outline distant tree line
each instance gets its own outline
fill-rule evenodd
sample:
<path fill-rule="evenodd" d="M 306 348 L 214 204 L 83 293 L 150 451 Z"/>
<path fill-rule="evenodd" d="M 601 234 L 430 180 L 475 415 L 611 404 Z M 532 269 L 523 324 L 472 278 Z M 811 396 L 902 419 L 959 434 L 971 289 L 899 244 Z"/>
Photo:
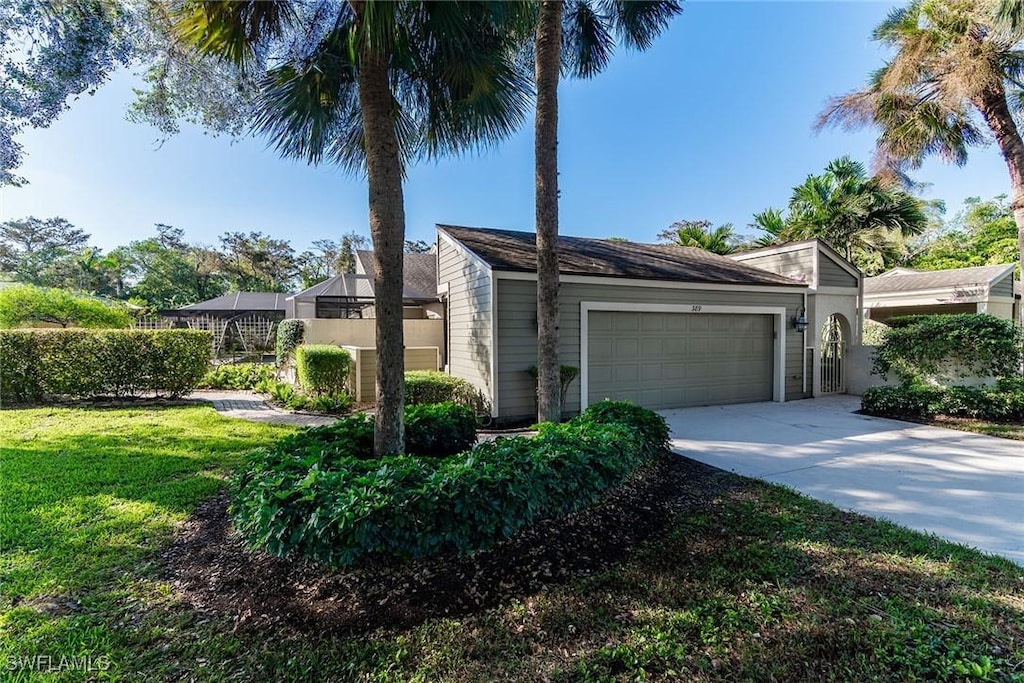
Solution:
<path fill-rule="evenodd" d="M 119 300 L 130 300 L 151 309 L 172 308 L 202 301 L 235 291 L 295 292 L 339 274 L 356 272 L 356 250 L 369 249 L 369 238 L 356 232 L 346 233 L 336 240 L 322 239 L 314 241 L 309 248 L 298 253 L 287 240 L 277 239 L 258 231 L 222 233 L 216 247 L 187 242 L 182 229 L 156 223 L 154 235 L 119 246 L 107 252 L 89 244 L 90 235 L 61 217 L 44 219 L 29 217 L 0 223 L 0 279 L 45 287 L 72 290 Z M 428 251 L 432 245 L 422 241 L 407 241 L 406 251 Z"/>
<path fill-rule="evenodd" d="M 922 200 L 903 187 L 899 179 L 884 175 L 869 175 L 863 165 L 844 157 L 831 162 L 822 174 L 809 176 L 803 183 L 795 187 L 785 210 L 771 208 L 755 215 L 748 228 L 757 232 L 738 233 L 730 223 L 716 226 L 709 220 L 679 220 L 657 235 L 661 242 L 701 248 L 714 253 L 723 254 L 810 238 L 820 238 L 848 258 L 866 275 L 876 275 L 897 266 L 933 270 L 1013 263 L 1017 261 L 1018 235 L 1011 205 L 1005 194 L 985 201 L 977 197 L 968 198 L 960 212 L 947 219 L 943 202 Z"/>

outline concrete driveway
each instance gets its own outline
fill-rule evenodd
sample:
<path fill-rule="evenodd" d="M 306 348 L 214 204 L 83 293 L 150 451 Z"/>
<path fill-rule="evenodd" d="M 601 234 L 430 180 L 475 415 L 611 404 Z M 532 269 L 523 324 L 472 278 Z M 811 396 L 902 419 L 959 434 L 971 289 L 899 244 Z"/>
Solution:
<path fill-rule="evenodd" d="M 853 414 L 859 407 L 859 399 L 850 395 L 785 403 L 764 403 L 661 411 L 671 429 L 672 450 L 715 467 L 789 486 L 807 495 L 853 511 L 885 519 L 1002 556 L 1024 565 L 1024 442 Z"/>

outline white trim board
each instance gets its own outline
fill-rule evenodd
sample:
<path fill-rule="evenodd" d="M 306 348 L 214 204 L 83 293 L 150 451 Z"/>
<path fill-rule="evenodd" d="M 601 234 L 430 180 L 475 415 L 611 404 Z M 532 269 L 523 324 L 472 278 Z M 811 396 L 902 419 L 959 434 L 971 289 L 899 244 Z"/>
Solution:
<path fill-rule="evenodd" d="M 775 315 L 773 393 L 773 400 L 777 402 L 785 402 L 785 345 L 787 314 L 785 307 L 763 306 L 749 306 L 636 303 L 589 301 L 580 301 L 580 392 L 581 410 L 586 409 L 589 403 L 589 312 L 594 311 L 615 311 L 689 314 L 693 315 L 740 314 Z"/>
<path fill-rule="evenodd" d="M 560 274 L 559 283 L 584 284 L 601 284 L 666 289 L 709 290 L 785 293 L 795 294 L 802 293 L 808 287 L 801 283 L 796 283 L 792 286 L 691 282 L 626 278 L 607 276 L 585 276 Z M 517 271 L 496 271 L 492 272 L 495 279 L 527 281 L 537 281 L 537 273 Z"/>

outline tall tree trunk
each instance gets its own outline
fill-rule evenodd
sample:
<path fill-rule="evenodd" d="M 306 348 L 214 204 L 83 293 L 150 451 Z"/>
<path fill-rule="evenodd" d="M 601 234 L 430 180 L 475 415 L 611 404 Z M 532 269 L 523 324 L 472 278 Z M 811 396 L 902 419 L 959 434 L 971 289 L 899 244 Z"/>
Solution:
<path fill-rule="evenodd" d="M 536 237 L 537 253 L 538 371 L 538 422 L 559 422 L 561 414 L 560 370 L 558 355 L 559 336 L 558 212 L 558 171 L 557 160 L 558 86 L 561 63 L 561 26 L 563 9 L 561 0 L 546 0 L 541 5 L 536 37 L 535 68 L 537 95 L 535 126 Z"/>
<path fill-rule="evenodd" d="M 374 451 L 377 456 L 402 453 L 404 449 L 404 433 L 403 414 L 404 398 L 403 277 L 403 251 L 405 224 L 401 158 L 394 127 L 393 101 L 388 71 L 388 55 L 379 53 L 378 46 L 376 51 L 364 48 L 360 57 L 358 81 L 369 189 L 369 222 L 373 245 L 375 314 L 376 318 L 376 365 L 377 399 Z"/>
<path fill-rule="evenodd" d="M 999 84 L 980 93 L 974 100 L 974 104 L 979 110 L 994 136 L 1009 170 L 1012 195 L 1011 206 L 1018 231 L 1018 255 L 1022 276 L 1024 278 L 1024 144 L 1010 111 L 1003 86 Z M 1020 322 L 1024 322 L 1024 309 L 1022 314 Z"/>

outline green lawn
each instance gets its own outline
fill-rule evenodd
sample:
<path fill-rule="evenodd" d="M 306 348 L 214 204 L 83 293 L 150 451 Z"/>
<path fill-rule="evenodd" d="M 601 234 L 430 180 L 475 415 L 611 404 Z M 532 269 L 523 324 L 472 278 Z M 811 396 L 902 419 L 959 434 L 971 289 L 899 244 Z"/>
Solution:
<path fill-rule="evenodd" d="M 941 417 L 937 417 L 928 423 L 938 426 L 992 436 L 1024 441 L 1024 423 L 992 422 L 980 420 L 964 419 Z"/>
<path fill-rule="evenodd" d="M 224 475 L 246 450 L 290 429 L 223 419 L 206 407 L 122 410 L 0 410 L 0 680 L 31 680 L 27 671 L 9 671 L 12 657 L 92 657 L 93 673 L 67 672 L 38 676 L 42 680 L 478 681 L 505 680 L 603 681 L 608 680 L 986 680 L 1024 681 L 1024 568 L 883 523 L 844 513 L 780 488 L 708 470 L 692 487 L 721 491 L 697 514 L 684 514 L 613 569 L 458 617 L 437 616 L 415 626 L 347 635 L 303 632 L 285 627 L 236 628 L 229 618 L 188 607 L 160 574 L 155 552 L 195 506 L 221 487 Z"/>

